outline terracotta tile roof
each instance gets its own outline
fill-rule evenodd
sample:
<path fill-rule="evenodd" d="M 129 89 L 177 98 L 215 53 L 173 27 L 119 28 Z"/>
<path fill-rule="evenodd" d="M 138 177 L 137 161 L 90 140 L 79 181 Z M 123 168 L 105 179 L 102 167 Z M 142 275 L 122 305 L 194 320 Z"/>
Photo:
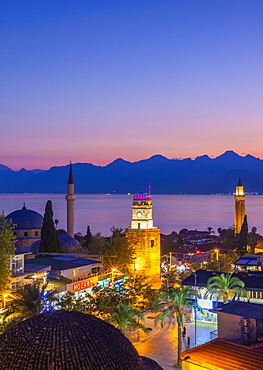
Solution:
<path fill-rule="evenodd" d="M 181 354 L 181 358 L 188 362 L 200 365 L 206 369 L 217 370 L 258 370 L 263 368 L 263 344 L 260 344 L 252 346 L 248 346 L 237 344 L 218 338 L 207 343 L 183 352 Z"/>

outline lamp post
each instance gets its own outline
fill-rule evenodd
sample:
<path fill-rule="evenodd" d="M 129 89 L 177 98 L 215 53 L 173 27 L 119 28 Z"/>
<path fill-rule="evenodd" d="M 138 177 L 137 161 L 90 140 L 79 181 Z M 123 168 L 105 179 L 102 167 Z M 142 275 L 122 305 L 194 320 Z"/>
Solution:
<path fill-rule="evenodd" d="M 197 339 L 197 315 L 196 311 L 197 305 L 196 290 L 196 281 L 197 275 L 195 271 L 193 274 L 194 275 L 195 287 L 195 296 L 194 311 L 195 328 L 195 345 L 196 347 Z"/>

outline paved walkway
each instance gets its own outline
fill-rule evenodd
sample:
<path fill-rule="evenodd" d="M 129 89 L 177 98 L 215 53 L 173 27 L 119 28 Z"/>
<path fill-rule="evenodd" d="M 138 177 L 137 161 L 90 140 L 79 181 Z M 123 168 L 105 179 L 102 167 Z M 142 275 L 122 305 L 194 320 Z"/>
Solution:
<path fill-rule="evenodd" d="M 172 370 L 174 365 L 177 361 L 177 328 L 172 325 L 166 325 L 163 329 L 154 326 L 154 316 L 150 314 L 146 318 L 146 326 L 153 328 L 149 335 L 142 333 L 141 332 L 138 338 L 138 334 L 131 339 L 139 354 L 145 356 L 152 358 L 157 361 L 164 370 Z M 197 345 L 205 343 L 211 340 L 210 332 L 216 330 L 217 325 L 209 323 L 201 323 L 197 322 Z M 183 340 L 183 350 L 194 347 L 195 345 L 195 327 L 194 323 L 189 323 L 185 325 L 186 329 L 186 336 Z M 188 346 L 188 336 L 190 339 L 190 346 Z"/>

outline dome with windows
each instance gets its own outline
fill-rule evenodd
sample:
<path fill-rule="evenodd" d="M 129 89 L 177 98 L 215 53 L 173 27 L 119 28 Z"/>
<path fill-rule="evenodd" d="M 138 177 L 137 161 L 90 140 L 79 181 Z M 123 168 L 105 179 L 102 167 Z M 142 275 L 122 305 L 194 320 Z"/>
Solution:
<path fill-rule="evenodd" d="M 39 213 L 35 211 L 26 208 L 25 203 L 23 208 L 19 210 L 12 212 L 6 216 L 7 219 L 12 220 L 13 224 L 15 225 L 14 229 L 14 233 L 16 237 L 17 241 L 16 246 L 16 253 L 24 253 L 31 252 L 30 248 L 33 243 L 40 240 L 41 234 L 41 230 L 43 222 L 43 216 Z"/>
<path fill-rule="evenodd" d="M 14 224 L 16 225 L 14 230 L 24 230 L 37 229 L 41 229 L 43 222 L 43 216 L 39 213 L 35 211 L 26 208 L 25 204 L 22 209 L 18 210 L 12 212 L 6 216 L 7 219 L 11 219 Z"/>

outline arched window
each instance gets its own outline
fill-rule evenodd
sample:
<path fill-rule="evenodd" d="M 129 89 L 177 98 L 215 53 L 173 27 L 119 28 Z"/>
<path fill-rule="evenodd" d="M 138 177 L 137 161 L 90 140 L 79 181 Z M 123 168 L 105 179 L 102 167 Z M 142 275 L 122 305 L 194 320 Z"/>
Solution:
<path fill-rule="evenodd" d="M 28 236 L 28 232 L 24 232 L 24 236 L 27 237 Z"/>
<path fill-rule="evenodd" d="M 38 236 L 38 231 L 36 231 L 35 234 L 35 236 Z"/>

